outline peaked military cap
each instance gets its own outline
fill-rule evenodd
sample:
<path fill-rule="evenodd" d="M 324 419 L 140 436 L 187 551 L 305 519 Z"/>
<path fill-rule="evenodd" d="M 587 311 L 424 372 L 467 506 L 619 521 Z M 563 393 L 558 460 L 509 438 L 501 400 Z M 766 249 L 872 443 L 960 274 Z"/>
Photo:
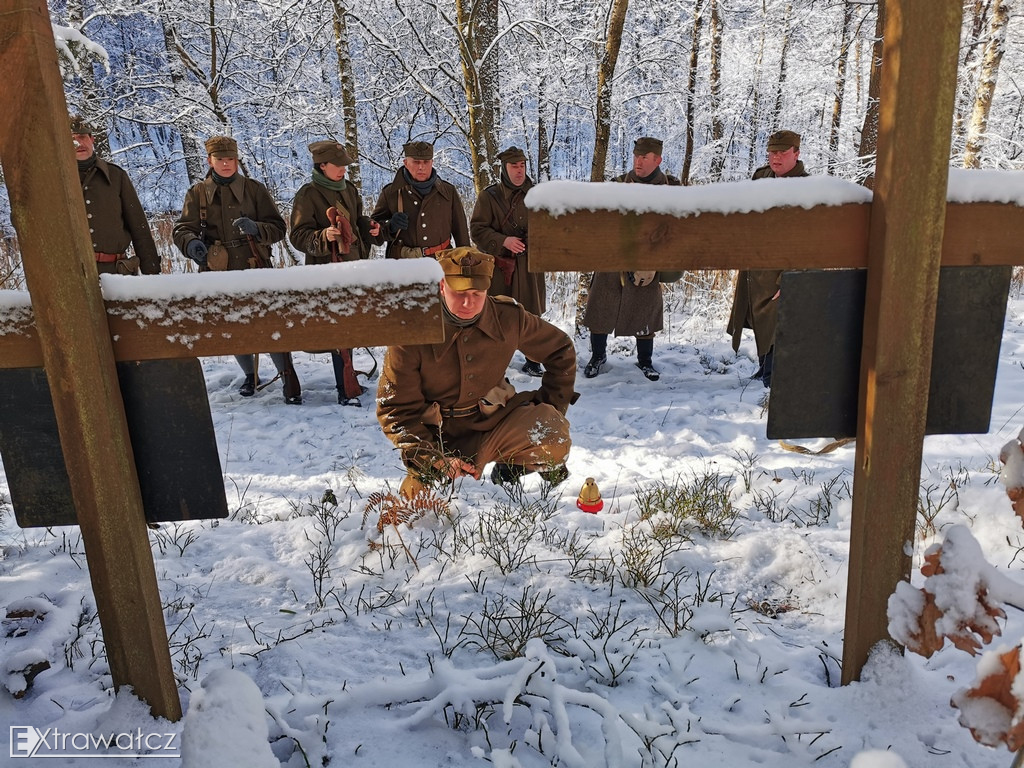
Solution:
<path fill-rule="evenodd" d="M 503 165 L 510 163 L 525 162 L 526 158 L 525 151 L 513 145 L 498 154 L 498 158 Z"/>
<path fill-rule="evenodd" d="M 799 150 L 801 137 L 800 134 L 787 130 L 782 130 L 774 133 L 768 138 L 767 152 L 783 151 L 792 148 Z"/>
<path fill-rule="evenodd" d="M 425 160 L 432 160 L 434 155 L 434 148 L 432 143 L 421 141 L 407 142 L 403 147 L 404 157 Z"/>
<path fill-rule="evenodd" d="M 443 270 L 445 282 L 453 291 L 478 290 L 485 291 L 490 287 L 494 264 L 494 259 L 492 255 L 484 253 L 472 247 L 459 247 L 441 252 L 437 259 Z"/>
<path fill-rule="evenodd" d="M 663 146 L 663 142 L 659 139 L 645 136 L 640 138 L 635 141 L 633 152 L 634 155 L 644 155 L 648 153 L 652 153 L 661 157 Z"/>
<path fill-rule="evenodd" d="M 93 127 L 87 122 L 83 116 L 76 114 L 70 117 L 70 130 L 72 134 L 87 135 L 93 135 L 94 131 Z"/>
<path fill-rule="evenodd" d="M 226 136 L 212 136 L 205 143 L 207 154 L 216 158 L 238 158 L 237 143 L 234 139 Z"/>
<path fill-rule="evenodd" d="M 323 163 L 330 163 L 340 166 L 346 166 L 350 165 L 354 162 L 351 156 L 347 152 L 343 145 L 332 140 L 324 140 L 309 144 L 308 148 L 312 155 L 313 162 L 316 164 Z"/>

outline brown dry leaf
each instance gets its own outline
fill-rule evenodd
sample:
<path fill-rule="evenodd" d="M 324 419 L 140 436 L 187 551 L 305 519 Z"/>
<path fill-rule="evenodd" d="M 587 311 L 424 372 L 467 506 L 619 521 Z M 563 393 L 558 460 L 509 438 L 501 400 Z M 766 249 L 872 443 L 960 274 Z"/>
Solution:
<path fill-rule="evenodd" d="M 1020 646 L 998 656 L 1001 667 L 999 671 L 984 678 L 978 685 L 967 692 L 968 698 L 988 698 L 998 703 L 1010 713 L 1011 723 L 1015 718 L 1021 704 L 1012 693 L 1013 683 L 1020 671 Z M 1011 751 L 1017 751 L 1024 746 L 1024 722 L 1019 722 L 1003 735 L 1003 740 Z M 970 729 L 975 740 L 982 741 L 974 727 Z"/>
<path fill-rule="evenodd" d="M 1024 525 L 1024 487 L 1007 489 L 1007 494 L 1011 501 L 1011 506 L 1016 515 L 1020 518 Z"/>
<path fill-rule="evenodd" d="M 936 622 L 944 615 L 935 603 L 935 595 L 921 589 L 925 599 L 925 603 L 918 620 L 918 631 L 914 633 L 907 645 L 908 649 L 924 657 L 928 658 L 943 647 L 945 637 L 937 635 L 936 628 Z"/>

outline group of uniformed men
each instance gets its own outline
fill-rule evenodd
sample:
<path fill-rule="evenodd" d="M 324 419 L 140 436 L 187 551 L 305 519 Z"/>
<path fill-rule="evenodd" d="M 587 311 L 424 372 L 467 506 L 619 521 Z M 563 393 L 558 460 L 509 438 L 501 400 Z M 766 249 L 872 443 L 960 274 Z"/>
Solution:
<path fill-rule="evenodd" d="M 527 271 L 528 231 L 524 198 L 531 186 L 523 150 L 513 146 L 500 153 L 500 180 L 479 195 L 469 224 L 456 187 L 440 178 L 433 166 L 433 144 L 409 141 L 395 179 L 384 187 L 370 216 L 364 214 L 359 190 L 344 177 L 353 159 L 342 144 L 329 140 L 311 143 L 312 176 L 294 197 L 289 229 L 265 186 L 240 173 L 236 140 L 216 135 L 205 142 L 209 173 L 189 189 L 173 231 L 174 244 L 204 272 L 271 266 L 270 246 L 289 233 L 291 243 L 304 254 L 307 265 L 369 258 L 371 245 L 385 245 L 387 258 L 434 256 L 445 274 L 440 286 L 446 339 L 435 344 L 388 347 L 377 397 L 377 415 L 386 436 L 395 444 L 408 471 L 400 492 L 408 498 L 438 480 L 469 476 L 479 478 L 487 464 L 494 461 L 491 480 L 514 485 L 523 474 L 538 470 L 547 483 L 562 482 L 570 443 L 566 410 L 575 399 L 576 352 L 570 337 L 540 317 L 546 307 L 544 275 Z M 92 127 L 76 115 L 71 128 L 99 273 L 159 274 L 160 262 L 144 213 L 128 176 L 119 167 L 95 156 Z M 661 377 L 653 365 L 653 336 L 663 328 L 661 283 L 677 279 L 679 273 L 635 272 L 594 274 L 583 323 L 591 330 L 591 357 L 583 373 L 596 377 L 606 363 L 607 334 L 637 337 L 637 366 L 650 381 Z M 742 327 L 754 328 L 761 367 L 755 376 L 769 386 L 778 273 L 741 272 L 729 327 L 737 350 Z M 627 183 L 680 184 L 661 170 L 662 141 L 644 136 L 634 143 L 634 170 L 614 180 Z M 769 166 L 759 169 L 753 178 L 806 175 L 798 159 L 800 135 L 782 130 L 769 138 Z M 332 356 L 340 404 L 358 405 L 362 390 L 352 370 L 351 350 L 334 350 Z M 288 352 L 271 354 L 289 404 L 302 404 L 301 387 Z M 525 356 L 523 372 L 542 379 L 537 390 L 517 392 L 504 375 L 517 350 Z M 238 394 L 249 397 L 260 387 L 253 354 L 236 357 L 244 376 Z"/>

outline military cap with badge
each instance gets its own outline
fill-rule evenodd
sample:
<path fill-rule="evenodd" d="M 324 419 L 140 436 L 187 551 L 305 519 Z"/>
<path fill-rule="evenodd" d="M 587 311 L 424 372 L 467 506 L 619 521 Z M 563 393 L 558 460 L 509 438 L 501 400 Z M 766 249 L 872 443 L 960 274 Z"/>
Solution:
<path fill-rule="evenodd" d="M 478 290 L 485 291 L 490 287 L 494 265 L 494 257 L 468 246 L 443 251 L 436 259 L 442 268 L 446 284 L 454 291 Z"/>

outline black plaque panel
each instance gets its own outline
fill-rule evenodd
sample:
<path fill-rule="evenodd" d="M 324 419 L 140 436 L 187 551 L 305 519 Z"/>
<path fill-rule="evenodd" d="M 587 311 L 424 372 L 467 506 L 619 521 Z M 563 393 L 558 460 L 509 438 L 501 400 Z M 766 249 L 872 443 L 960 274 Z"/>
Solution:
<path fill-rule="evenodd" d="M 768 439 L 828 437 L 837 439 L 856 436 L 859 380 L 866 281 L 866 270 L 810 270 L 783 273 L 767 427 Z M 926 434 L 986 433 L 989 427 L 997 367 L 1012 267 L 945 267 L 940 270 Z"/>
<path fill-rule="evenodd" d="M 147 521 L 157 522 L 227 517 L 227 503 L 205 382 L 198 359 L 116 363 Z M 23 528 L 78 524 L 46 376 L 42 369 L 0 370 L 0 449 L 17 522 Z"/>

